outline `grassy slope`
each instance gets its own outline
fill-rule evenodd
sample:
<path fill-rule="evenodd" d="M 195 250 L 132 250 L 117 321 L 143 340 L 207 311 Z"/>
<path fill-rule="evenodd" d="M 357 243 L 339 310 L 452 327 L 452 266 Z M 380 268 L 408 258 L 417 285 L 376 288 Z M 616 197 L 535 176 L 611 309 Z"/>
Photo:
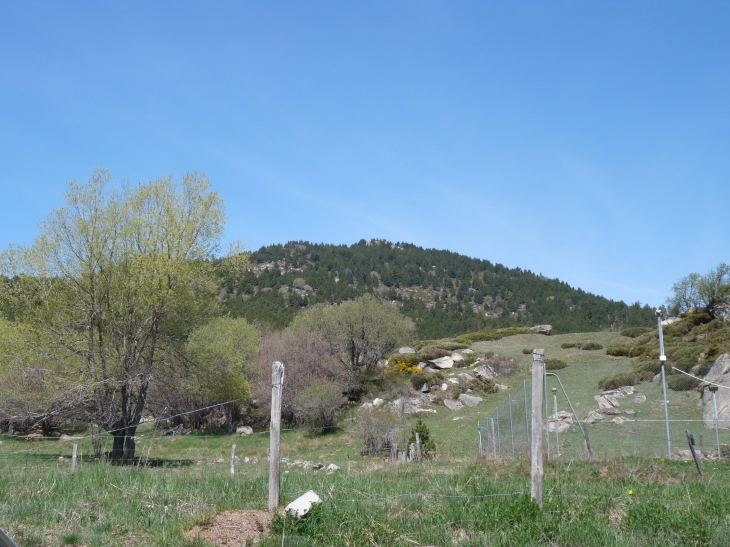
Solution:
<path fill-rule="evenodd" d="M 480 498 L 475 496 L 529 491 L 529 471 L 524 462 L 476 462 L 476 420 L 482 420 L 507 399 L 507 391 L 487 397 L 481 406 L 452 412 L 445 408 L 424 417 L 438 445 L 439 459 L 426 465 L 384 465 L 381 458 L 362 458 L 357 441 L 345 431 L 325 436 L 299 431 L 283 432 L 283 456 L 340 465 L 342 472 L 330 476 L 294 468 L 284 475 L 282 489 L 285 502 L 312 487 L 326 499 L 319 518 L 297 532 L 302 538 L 298 545 L 669 545 L 716 545 L 729 531 L 726 516 L 730 511 L 730 467 L 725 463 L 705 464 L 706 480 L 698 480 L 691 465 L 681 462 L 641 462 L 630 460 L 606 464 L 552 462 L 547 465 L 546 510 L 540 513 L 520 497 Z M 47 441 L 40 443 L 5 438 L 0 446 L 0 524 L 25 546 L 70 544 L 183 545 L 182 532 L 211 512 L 233 508 L 264 508 L 266 504 L 268 435 L 258 434 L 246 438 L 221 436 L 155 437 L 150 430 L 141 432 L 138 455 L 166 460 L 168 467 L 132 468 L 85 462 L 72 477 L 68 461 L 59 463 L 57 457 L 71 455 L 71 442 Z M 571 364 L 559 373 L 582 419 L 595 405 L 598 378 L 631 368 L 630 359 L 607 357 L 604 351 L 561 350 L 560 343 L 594 341 L 606 346 L 620 336 L 612 332 L 555 336 L 521 335 L 473 345 L 476 352 L 503 352 L 520 360 L 521 370 L 504 381 L 514 390 L 529 376 L 530 355 L 521 354 L 523 348 L 544 347 L 548 358 L 563 358 Z M 636 408 L 639 418 L 662 419 L 661 384 L 643 383 L 635 388 L 649 397 L 647 403 L 622 402 L 622 408 Z M 697 392 L 668 392 L 672 419 L 699 417 Z M 237 443 L 239 457 L 256 456 L 262 460 L 255 465 L 239 463 L 235 479 L 228 476 L 228 460 L 232 443 Z M 92 451 L 89 441 L 78 442 L 86 455 Z M 442 498 L 444 494 L 467 497 Z"/>

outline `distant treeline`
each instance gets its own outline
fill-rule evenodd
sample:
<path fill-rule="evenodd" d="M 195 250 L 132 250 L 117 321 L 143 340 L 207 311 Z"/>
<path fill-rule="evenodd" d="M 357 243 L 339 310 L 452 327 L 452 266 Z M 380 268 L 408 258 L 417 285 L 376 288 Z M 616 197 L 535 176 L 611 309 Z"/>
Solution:
<path fill-rule="evenodd" d="M 653 310 L 647 305 L 617 302 L 576 289 L 557 279 L 550 279 L 519 268 L 511 268 L 448 251 L 422 248 L 411 244 L 362 240 L 351 246 L 294 242 L 263 247 L 251 254 L 252 274 L 241 281 L 223 279 L 226 294 L 222 296 L 232 315 L 280 328 L 289 324 L 298 311 L 312 304 L 325 302 L 339 303 L 367 293 L 376 293 L 401 305 L 402 312 L 413 320 L 421 339 L 436 339 L 487 328 L 498 328 L 550 323 L 556 333 L 597 331 L 603 329 L 617 329 L 623 326 L 646 326 L 654 324 Z"/>

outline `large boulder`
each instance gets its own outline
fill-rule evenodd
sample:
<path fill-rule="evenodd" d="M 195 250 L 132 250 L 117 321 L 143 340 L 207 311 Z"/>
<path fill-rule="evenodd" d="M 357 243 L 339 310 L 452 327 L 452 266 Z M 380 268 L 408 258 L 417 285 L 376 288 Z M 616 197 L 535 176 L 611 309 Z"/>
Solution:
<path fill-rule="evenodd" d="M 462 393 L 458 399 L 465 404 L 470 407 L 474 407 L 481 403 L 483 399 L 477 396 L 465 394 Z"/>
<path fill-rule="evenodd" d="M 445 356 L 440 358 L 427 361 L 432 364 L 436 367 L 440 369 L 448 369 L 452 368 L 454 364 L 454 360 L 449 356 Z"/>
<path fill-rule="evenodd" d="M 725 353 L 717 359 L 704 379 L 705 381 L 722 386 L 716 393 L 716 399 L 718 418 L 718 428 L 730 429 L 730 388 L 730 357 L 730 353 Z M 703 385 L 702 390 L 703 416 L 703 420 L 705 428 L 714 428 L 714 414 L 712 394 L 708 388 L 708 385 Z"/>
<path fill-rule="evenodd" d="M 454 399 L 445 399 L 443 402 L 444 406 L 448 408 L 453 411 L 457 411 L 461 409 L 464 405 L 459 401 Z"/>
<path fill-rule="evenodd" d="M 531 329 L 530 330 L 538 334 L 548 335 L 549 336 L 551 334 L 552 330 L 552 326 L 550 325 L 538 325 L 531 327 Z"/>
<path fill-rule="evenodd" d="M 492 368 L 488 364 L 484 363 L 473 369 L 473 375 L 482 380 L 490 379 L 494 380 L 497 376 Z"/>

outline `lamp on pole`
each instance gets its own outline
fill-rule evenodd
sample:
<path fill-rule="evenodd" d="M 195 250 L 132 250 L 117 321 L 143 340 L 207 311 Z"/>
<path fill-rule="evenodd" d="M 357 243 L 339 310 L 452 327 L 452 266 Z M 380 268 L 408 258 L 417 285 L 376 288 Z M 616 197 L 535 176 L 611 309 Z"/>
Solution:
<path fill-rule="evenodd" d="M 659 358 L 661 365 L 661 372 L 665 420 L 667 443 L 668 460 L 672 460 L 671 449 L 671 445 L 668 414 L 665 369 L 666 356 L 664 352 L 662 321 L 662 309 L 655 309 L 655 315 L 657 316 L 658 328 L 658 333 L 660 348 L 660 354 Z"/>

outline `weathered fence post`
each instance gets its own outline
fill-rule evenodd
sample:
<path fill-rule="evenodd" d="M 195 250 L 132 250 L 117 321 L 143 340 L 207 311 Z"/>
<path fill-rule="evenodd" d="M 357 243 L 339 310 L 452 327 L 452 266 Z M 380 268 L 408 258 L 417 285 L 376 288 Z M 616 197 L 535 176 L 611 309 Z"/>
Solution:
<path fill-rule="evenodd" d="M 282 392 L 284 377 L 284 364 L 278 361 L 274 361 L 272 368 L 272 392 L 271 409 L 270 442 L 269 458 L 270 462 L 269 491 L 268 508 L 270 512 L 274 512 L 278 508 L 280 496 L 280 445 L 281 423 L 281 410 Z"/>
<path fill-rule="evenodd" d="M 542 508 L 543 486 L 543 479 L 544 475 L 543 464 L 543 451 L 542 447 L 543 441 L 543 418 L 542 414 L 544 382 L 544 349 L 534 349 L 533 354 L 532 377 L 532 423 L 531 478 L 531 498 L 535 500 L 539 507 Z"/>
<path fill-rule="evenodd" d="M 417 461 L 421 462 L 422 458 L 421 445 L 420 440 L 420 436 L 418 432 L 415 433 L 416 457 Z"/>
<path fill-rule="evenodd" d="M 235 473 L 235 466 L 234 468 L 235 460 L 236 444 L 233 444 L 231 448 L 230 469 L 230 475 L 233 477 Z"/>
<path fill-rule="evenodd" d="M 701 478 L 703 475 L 699 461 L 694 447 L 695 443 L 694 436 L 687 430 L 685 430 L 686 435 L 688 442 L 689 447 L 697 469 Z"/>
<path fill-rule="evenodd" d="M 530 452 L 530 448 L 531 444 L 529 423 L 530 415 L 528 408 L 528 399 L 527 394 L 526 379 L 523 383 L 524 399 L 525 413 L 525 417 L 526 435 L 527 439 L 528 455 Z"/>
<path fill-rule="evenodd" d="M 73 444 L 72 460 L 71 471 L 72 473 L 75 472 L 77 463 L 77 452 L 78 446 L 77 444 Z"/>
<path fill-rule="evenodd" d="M 714 385 L 710 385 L 709 389 L 712 395 L 713 402 L 714 420 L 714 424 L 716 436 L 717 450 L 718 456 L 718 460 L 722 459 L 721 451 L 721 447 L 719 437 L 719 430 L 717 409 L 716 398 L 716 393 L 718 390 L 718 386 Z"/>

